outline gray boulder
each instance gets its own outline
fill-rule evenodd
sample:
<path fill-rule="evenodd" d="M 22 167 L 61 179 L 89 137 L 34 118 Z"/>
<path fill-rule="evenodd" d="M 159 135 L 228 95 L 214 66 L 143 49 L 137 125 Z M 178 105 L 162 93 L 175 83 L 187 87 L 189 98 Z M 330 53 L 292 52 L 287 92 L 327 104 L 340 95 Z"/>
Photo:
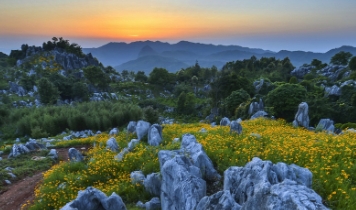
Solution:
<path fill-rule="evenodd" d="M 308 108 L 308 104 L 305 102 L 299 103 L 298 110 L 295 116 L 295 120 L 293 121 L 293 125 L 296 127 L 301 126 L 307 128 L 309 128 L 309 123 Z"/>
<path fill-rule="evenodd" d="M 135 148 L 137 144 L 139 144 L 140 141 L 137 139 L 132 139 L 128 144 L 128 150 L 131 151 Z"/>
<path fill-rule="evenodd" d="M 334 132 L 335 128 L 334 125 L 334 121 L 329 119 L 321 119 L 318 124 L 317 127 L 318 128 L 323 129 L 321 130 L 325 130 L 329 132 Z"/>
<path fill-rule="evenodd" d="M 134 133 L 136 131 L 136 127 L 137 123 L 136 121 L 130 121 L 127 127 L 127 132 L 130 133 Z"/>
<path fill-rule="evenodd" d="M 220 126 L 229 126 L 230 125 L 230 121 L 227 117 L 223 117 L 225 118 L 222 118 L 220 122 Z"/>
<path fill-rule="evenodd" d="M 82 155 L 78 150 L 74 148 L 70 148 L 68 151 L 69 160 L 72 162 L 80 162 L 84 160 L 83 156 Z"/>
<path fill-rule="evenodd" d="M 107 197 L 104 193 L 97 189 L 92 187 L 89 187 L 83 191 L 79 191 L 78 194 L 77 198 L 64 206 L 61 210 L 126 210 L 126 207 L 121 198 L 121 197 L 114 192 L 111 196 Z"/>
<path fill-rule="evenodd" d="M 182 155 L 177 155 L 170 159 L 166 161 L 162 164 L 161 160 L 162 154 L 166 152 L 162 150 L 158 153 L 160 164 L 164 166 L 161 169 L 162 178 L 161 193 L 161 209 L 169 209 L 190 210 L 195 208 L 198 203 L 206 194 L 206 183 L 196 172 L 200 170 L 196 166 L 192 165 L 188 158 Z"/>
<path fill-rule="evenodd" d="M 143 183 L 143 182 L 145 179 L 145 177 L 142 171 L 134 171 L 130 173 L 131 182 L 134 184 L 139 183 Z"/>
<path fill-rule="evenodd" d="M 144 209 L 149 210 L 157 210 L 161 209 L 161 203 L 158 197 L 155 197 L 153 198 L 149 201 L 144 204 L 140 201 L 135 205 L 137 206 Z"/>
<path fill-rule="evenodd" d="M 139 140 L 141 140 L 146 134 L 147 136 L 148 131 L 150 127 L 150 123 L 142 120 L 141 120 L 137 122 L 136 129 L 136 133 Z"/>
<path fill-rule="evenodd" d="M 333 87 L 325 87 L 324 92 L 325 90 L 325 96 L 341 96 L 341 88 L 336 85 L 331 86 Z"/>
<path fill-rule="evenodd" d="M 160 174 L 158 173 L 151 173 L 150 175 L 149 173 L 143 183 L 146 190 L 147 191 L 152 195 L 156 196 L 160 196 L 161 190 L 162 178 Z"/>
<path fill-rule="evenodd" d="M 252 102 L 249 107 L 248 114 L 251 115 L 252 115 L 259 111 L 264 111 L 264 105 L 262 99 L 260 99 L 259 102 Z"/>
<path fill-rule="evenodd" d="M 181 147 L 181 151 L 189 156 L 193 164 L 200 169 L 202 174 L 205 179 L 213 181 L 219 181 L 221 177 L 215 169 L 212 162 L 205 152 L 201 144 L 197 142 L 197 141 L 194 135 L 188 134 L 184 134 L 182 137 Z"/>
<path fill-rule="evenodd" d="M 241 124 L 236 121 L 232 121 L 230 125 L 230 133 L 234 133 L 241 134 L 242 132 L 242 128 Z"/>
<path fill-rule="evenodd" d="M 242 210 L 253 209 L 276 209 L 280 210 L 285 209 L 317 209 L 315 210 L 327 209 L 322 203 L 322 198 L 310 188 L 312 183 L 312 174 L 309 170 L 293 164 L 289 165 L 282 163 L 273 164 L 269 161 L 263 161 L 260 159 L 255 157 L 252 161 L 246 164 L 245 167 L 229 167 L 224 173 L 224 190 L 228 190 L 232 195 L 235 201 L 240 205 Z"/>
<path fill-rule="evenodd" d="M 161 126 L 157 124 L 154 124 L 149 128 L 148 133 L 148 144 L 152 146 L 158 146 L 162 141 L 163 140 L 162 135 L 162 128 Z"/>
<path fill-rule="evenodd" d="M 337 65 L 329 65 L 325 67 L 324 68 L 317 71 L 317 74 L 327 77 L 333 82 L 337 80 L 339 77 L 339 76 L 347 66 Z"/>
<path fill-rule="evenodd" d="M 315 68 L 314 66 L 308 65 L 304 65 L 297 68 L 295 68 L 292 72 L 291 70 L 291 75 L 297 77 L 299 79 L 303 79 L 305 75 L 311 72 L 313 68 Z"/>
<path fill-rule="evenodd" d="M 267 117 L 268 115 L 268 113 L 264 111 L 258 111 L 252 115 L 250 119 L 253 119 L 261 117 Z"/>
<path fill-rule="evenodd" d="M 236 203 L 229 191 L 225 190 L 224 191 L 220 191 L 210 196 L 206 196 L 201 199 L 196 208 L 196 210 L 208 210 L 206 209 L 213 210 L 238 210 L 242 207 L 237 203 Z"/>
<path fill-rule="evenodd" d="M 112 128 L 114 129 L 110 130 L 109 135 L 118 135 L 119 131 L 117 128 Z"/>
<path fill-rule="evenodd" d="M 30 152 L 30 151 L 27 147 L 22 144 L 14 144 L 9 155 L 8 154 L 8 158 L 15 157 L 17 157 L 21 155 L 21 154 L 25 154 Z"/>
<path fill-rule="evenodd" d="M 124 148 L 121 152 L 114 157 L 114 159 L 118 161 L 122 161 L 122 160 L 126 154 L 130 152 L 128 148 Z"/>
<path fill-rule="evenodd" d="M 119 147 L 117 143 L 115 138 L 113 137 L 111 137 L 108 141 L 107 139 L 106 146 L 107 144 L 106 148 L 110 149 L 111 151 L 116 152 L 118 151 Z"/>
<path fill-rule="evenodd" d="M 57 149 L 51 149 L 47 156 L 51 156 L 49 157 L 52 158 L 54 160 L 58 160 L 58 154 L 56 150 Z"/>

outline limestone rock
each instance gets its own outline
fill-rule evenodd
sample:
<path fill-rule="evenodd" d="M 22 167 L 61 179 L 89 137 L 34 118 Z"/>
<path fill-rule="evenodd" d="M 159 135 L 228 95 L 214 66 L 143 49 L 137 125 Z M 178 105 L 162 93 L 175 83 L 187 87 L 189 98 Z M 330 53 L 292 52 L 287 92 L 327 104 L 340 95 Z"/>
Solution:
<path fill-rule="evenodd" d="M 83 156 L 82 155 L 78 150 L 74 148 L 70 148 L 68 151 L 69 160 L 73 162 L 80 162 L 84 160 Z"/>
<path fill-rule="evenodd" d="M 130 173 L 131 182 L 134 184 L 139 183 L 143 183 L 143 182 L 145 179 L 145 177 L 142 171 L 134 171 Z"/>
<path fill-rule="evenodd" d="M 268 113 L 264 111 L 258 111 L 252 115 L 250 119 L 253 119 L 261 117 L 267 117 L 268 115 Z"/>
<path fill-rule="evenodd" d="M 110 130 L 109 135 L 118 135 L 119 131 L 117 128 L 112 128 L 114 129 Z"/>
<path fill-rule="evenodd" d="M 155 197 L 153 198 L 149 201 L 144 204 L 140 201 L 135 205 L 139 207 L 142 208 L 143 208 L 147 210 L 157 210 L 161 209 L 161 203 L 158 197 Z"/>
<path fill-rule="evenodd" d="M 110 149 L 111 151 L 116 152 L 118 151 L 119 147 L 117 143 L 115 138 L 113 137 L 111 137 L 108 141 L 107 139 L 106 146 L 107 144 L 106 148 Z"/>
<path fill-rule="evenodd" d="M 232 121 L 230 125 L 230 133 L 234 133 L 241 134 L 242 132 L 242 128 L 241 124 L 236 121 Z"/>
<path fill-rule="evenodd" d="M 133 133 L 137 130 L 136 129 L 137 122 L 133 121 L 130 121 L 127 127 L 127 132 L 129 133 Z"/>
<path fill-rule="evenodd" d="M 197 141 L 194 135 L 188 134 L 184 134 L 182 137 L 181 150 L 182 152 L 187 153 L 187 154 L 190 158 L 193 164 L 200 169 L 202 174 L 204 178 L 208 180 L 215 181 L 220 180 L 221 177 L 215 169 L 212 162 L 205 152 L 201 144 L 197 142 Z"/>
<path fill-rule="evenodd" d="M 141 140 L 146 134 L 147 136 L 148 131 L 150 127 L 150 123 L 142 120 L 141 120 L 137 122 L 136 129 L 136 133 L 139 140 Z"/>
<path fill-rule="evenodd" d="M 251 115 L 252 115 L 259 111 L 264 111 L 264 105 L 262 99 L 260 99 L 259 102 L 252 102 L 249 107 L 248 114 Z"/>
<path fill-rule="evenodd" d="M 137 139 L 132 139 L 128 144 L 128 150 L 131 151 L 135 148 L 137 144 L 139 144 L 140 141 Z"/>
<path fill-rule="evenodd" d="M 279 210 L 286 209 L 312 209 L 321 210 L 327 209 L 322 203 L 322 198 L 318 195 L 310 188 L 312 183 L 312 174 L 309 170 L 293 164 L 289 165 L 282 163 L 273 164 L 269 161 L 263 161 L 260 159 L 255 157 L 252 161 L 246 164 L 245 167 L 229 167 L 224 173 L 224 190 L 228 190 L 232 195 L 235 201 L 241 206 L 241 210 L 254 209 L 275 209 Z"/>
<path fill-rule="evenodd" d="M 334 125 L 334 121 L 329 119 L 321 119 L 316 127 L 321 129 L 324 130 L 331 132 L 334 132 L 335 128 Z"/>
<path fill-rule="evenodd" d="M 189 210 L 194 209 L 198 203 L 206 194 L 206 182 L 200 177 L 196 175 L 195 171 L 200 170 L 192 164 L 187 157 L 181 155 L 177 155 L 172 158 L 164 162 L 163 166 L 161 169 L 162 178 L 161 195 L 161 209 L 172 209 Z M 160 165 L 162 165 L 161 158 L 162 151 L 160 151 L 158 155 L 159 155 Z"/>
<path fill-rule="evenodd" d="M 102 192 L 101 191 L 97 189 L 92 187 L 89 187 L 83 191 L 79 191 L 78 194 L 77 198 L 64 206 L 61 210 L 126 210 L 126 207 L 122 200 L 120 196 L 115 193 L 112 193 L 112 195 L 108 197 Z"/>
<path fill-rule="evenodd" d="M 224 191 L 220 191 L 210 196 L 206 196 L 201 199 L 196 208 L 196 210 L 208 210 L 206 209 L 213 210 L 238 210 L 242 207 L 237 203 L 236 203 L 229 191 L 225 190 Z"/>
<path fill-rule="evenodd" d="M 8 158 L 14 157 L 18 157 L 19 155 L 29 153 L 30 151 L 27 147 L 22 144 L 14 144 L 9 155 L 8 154 Z"/>
<path fill-rule="evenodd" d="M 230 125 L 230 121 L 227 117 L 223 117 L 225 118 L 222 118 L 220 122 L 220 126 L 229 126 Z"/>
<path fill-rule="evenodd" d="M 162 128 L 161 126 L 157 124 L 154 124 L 149 128 L 148 133 L 148 144 L 152 146 L 158 146 L 162 141 L 163 140 L 162 135 Z"/>
<path fill-rule="evenodd" d="M 160 174 L 158 173 L 151 173 L 150 175 L 149 173 L 143 183 L 146 190 L 147 191 L 152 195 L 156 196 L 160 196 L 161 190 L 162 179 Z"/>
<path fill-rule="evenodd" d="M 331 86 L 333 87 L 325 87 L 324 92 L 325 90 L 325 96 L 340 96 L 341 94 L 341 88 L 336 85 Z"/>
<path fill-rule="evenodd" d="M 122 160 L 127 153 L 129 153 L 129 152 L 128 148 L 124 148 L 121 152 L 114 157 L 114 159 L 118 161 L 122 161 Z"/>
<path fill-rule="evenodd" d="M 49 155 L 51 159 L 52 158 L 54 160 L 58 160 L 58 155 L 56 149 L 51 149 L 49 153 L 48 152 L 48 157 Z"/>
<path fill-rule="evenodd" d="M 293 121 L 293 125 L 296 127 L 301 126 L 307 128 L 309 128 L 309 123 L 308 108 L 308 104 L 305 102 L 299 103 L 298 110 L 295 116 L 295 120 Z"/>

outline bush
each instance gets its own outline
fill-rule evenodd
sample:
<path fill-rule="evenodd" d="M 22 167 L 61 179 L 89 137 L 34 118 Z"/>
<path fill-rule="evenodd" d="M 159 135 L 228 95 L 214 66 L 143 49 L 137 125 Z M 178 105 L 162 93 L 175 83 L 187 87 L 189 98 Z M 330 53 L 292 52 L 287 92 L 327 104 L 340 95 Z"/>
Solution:
<path fill-rule="evenodd" d="M 148 122 L 152 124 L 157 123 L 158 123 L 159 119 L 158 111 L 154 109 L 152 109 L 154 108 L 150 106 L 143 109 L 144 116 L 144 119 Z"/>
<path fill-rule="evenodd" d="M 224 102 L 225 108 L 226 108 L 229 115 L 229 116 L 233 116 L 235 113 L 235 111 L 239 106 L 241 104 L 244 102 L 248 101 L 250 99 L 250 95 L 243 89 L 238 89 L 240 90 L 234 91 L 226 98 Z"/>
<path fill-rule="evenodd" d="M 283 84 L 268 93 L 266 100 L 267 107 L 268 106 L 273 107 L 274 113 L 276 118 L 282 118 L 288 121 L 292 121 L 294 118 L 294 116 L 298 109 L 298 105 L 306 99 L 307 92 L 303 86 L 296 84 Z"/>

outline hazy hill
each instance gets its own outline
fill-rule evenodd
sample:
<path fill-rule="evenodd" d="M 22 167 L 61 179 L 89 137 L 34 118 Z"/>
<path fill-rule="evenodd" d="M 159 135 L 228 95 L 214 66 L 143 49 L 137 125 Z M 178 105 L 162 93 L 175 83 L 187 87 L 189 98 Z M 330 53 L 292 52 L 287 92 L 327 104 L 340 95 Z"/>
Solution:
<path fill-rule="evenodd" d="M 325 53 L 320 53 L 300 51 L 292 51 L 282 50 L 278 52 L 274 52 L 267 50 L 230 45 L 230 46 L 195 43 L 184 41 L 173 44 L 157 41 L 140 41 L 129 43 L 109 43 L 103 46 L 96 48 L 83 48 L 84 53 L 90 53 L 105 65 L 110 65 L 119 71 L 124 69 L 136 71 L 141 70 L 150 72 L 155 67 L 163 67 L 172 72 L 188 66 L 193 66 L 197 60 L 202 67 L 210 67 L 214 65 L 220 68 L 227 62 L 231 61 L 247 59 L 254 55 L 258 58 L 265 57 L 275 57 L 278 59 L 283 59 L 289 57 L 293 65 L 297 67 L 310 62 L 314 59 L 318 59 L 325 63 L 329 63 L 332 56 L 341 51 L 346 51 L 356 55 L 356 48 L 351 46 L 344 46 L 333 49 Z"/>

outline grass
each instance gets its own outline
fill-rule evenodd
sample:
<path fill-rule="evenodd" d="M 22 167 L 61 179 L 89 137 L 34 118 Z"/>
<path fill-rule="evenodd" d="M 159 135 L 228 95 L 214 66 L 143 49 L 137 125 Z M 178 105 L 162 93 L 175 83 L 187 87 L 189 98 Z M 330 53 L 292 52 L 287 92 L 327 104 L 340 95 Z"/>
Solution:
<path fill-rule="evenodd" d="M 47 150 L 42 150 L 44 151 L 33 152 L 16 157 L 17 158 L 4 159 L 0 161 L 0 191 L 4 189 L 3 180 L 9 179 L 12 182 L 18 180 L 20 180 L 28 176 L 31 176 L 40 171 L 44 171 L 49 169 L 53 164 L 53 160 L 49 158 L 48 158 L 41 160 L 35 161 L 31 159 L 34 156 L 45 156 L 49 153 L 48 152 Z M 16 175 L 16 178 L 11 178 L 11 176 L 7 173 L 10 173 L 4 169 L 7 167 L 15 168 L 12 171 L 13 174 Z"/>
<path fill-rule="evenodd" d="M 131 152 L 127 154 L 121 162 L 115 160 L 116 153 L 106 150 L 105 143 L 110 137 L 106 134 L 84 139 L 59 142 L 58 146 L 68 144 L 73 141 L 79 144 L 88 143 L 97 145 L 87 152 L 87 159 L 82 163 L 63 162 L 53 167 L 48 171 L 44 173 L 44 182 L 36 190 L 36 199 L 29 209 L 58 209 L 77 197 L 78 190 L 83 190 L 88 186 L 92 186 L 101 190 L 109 196 L 113 191 L 120 195 L 129 209 L 135 209 L 134 205 L 138 200 L 145 201 L 149 200 L 152 196 L 148 194 L 140 184 L 131 184 L 130 173 L 136 170 L 142 170 L 145 175 L 159 171 L 159 164 L 157 154 L 159 150 L 168 150 L 180 148 L 180 143 L 172 143 L 173 139 L 187 133 L 193 134 L 202 145 L 221 175 L 229 166 L 243 166 L 254 157 L 272 161 L 273 163 L 282 162 L 289 164 L 293 163 L 309 169 L 313 174 L 313 188 L 323 199 L 324 204 L 333 209 L 356 209 L 356 133 L 346 133 L 342 135 L 331 135 L 324 132 L 315 133 L 301 128 L 294 128 L 283 121 L 276 121 L 259 119 L 242 122 L 243 131 L 242 135 L 230 134 L 228 127 L 212 127 L 206 124 L 182 124 L 166 125 L 163 131 L 164 142 L 158 147 L 152 147 L 143 141 Z M 115 138 L 122 150 L 134 136 L 122 132 Z M 208 133 L 199 133 L 200 128 L 208 129 Z"/>

